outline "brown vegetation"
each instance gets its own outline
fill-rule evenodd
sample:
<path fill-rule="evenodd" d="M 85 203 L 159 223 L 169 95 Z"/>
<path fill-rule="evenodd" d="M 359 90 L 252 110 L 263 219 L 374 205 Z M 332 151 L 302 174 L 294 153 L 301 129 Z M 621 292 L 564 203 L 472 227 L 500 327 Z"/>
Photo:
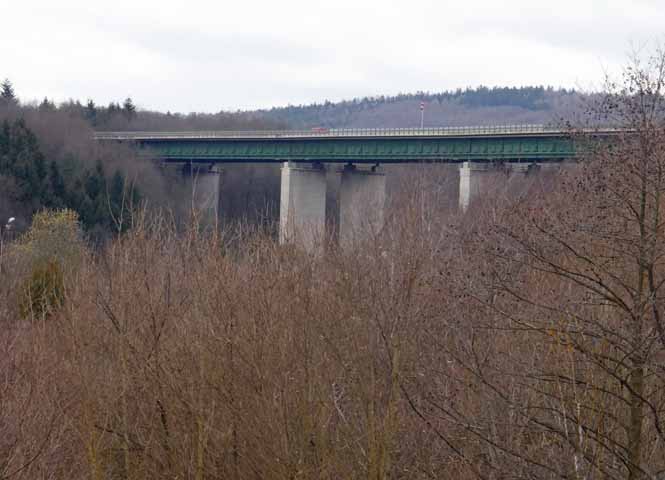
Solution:
<path fill-rule="evenodd" d="M 473 204 L 466 216 L 442 215 L 433 207 L 447 194 L 429 184 L 437 172 L 432 171 L 403 190 L 382 233 L 343 250 L 330 246 L 324 255 L 310 255 L 257 233 L 177 231 L 159 216 L 135 215 L 133 227 L 102 251 L 68 250 L 63 301 L 21 319 L 19 304 L 25 243 L 13 244 L 3 255 L 0 303 L 0 478 L 171 478 L 292 479 L 485 478 L 658 479 L 665 473 L 665 327 L 662 318 L 664 276 L 665 134 L 662 98 L 664 63 L 628 70 L 624 89 L 610 92 L 600 113 L 618 114 L 631 131 L 595 148 L 581 164 L 550 175 L 534 176 L 509 195 L 498 188 L 490 200 Z"/>

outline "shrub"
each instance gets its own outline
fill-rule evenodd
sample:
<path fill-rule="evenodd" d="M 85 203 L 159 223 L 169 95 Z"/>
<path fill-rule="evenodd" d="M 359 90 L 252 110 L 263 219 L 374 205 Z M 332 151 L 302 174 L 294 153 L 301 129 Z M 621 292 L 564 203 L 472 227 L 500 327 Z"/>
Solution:
<path fill-rule="evenodd" d="M 86 251 L 77 212 L 67 209 L 61 210 L 44 210 L 34 215 L 31 229 L 12 247 L 11 254 L 15 261 L 17 277 L 21 286 L 18 290 L 18 305 L 20 318 L 24 318 L 48 316 L 64 304 L 66 279 L 78 270 L 85 256 Z"/>
<path fill-rule="evenodd" d="M 68 209 L 60 210 L 42 210 L 34 215 L 31 228 L 19 243 L 18 249 L 20 254 L 30 261 L 31 267 L 46 264 L 54 259 L 60 263 L 60 267 L 70 270 L 76 267 L 82 258 L 82 254 L 84 250 L 84 243 L 78 215 L 75 211 Z"/>
<path fill-rule="evenodd" d="M 36 266 L 33 270 L 31 275 L 21 290 L 19 303 L 20 313 L 22 318 L 36 318 L 48 316 L 64 304 L 64 277 L 60 266 L 57 260 L 52 259 L 47 262 Z"/>

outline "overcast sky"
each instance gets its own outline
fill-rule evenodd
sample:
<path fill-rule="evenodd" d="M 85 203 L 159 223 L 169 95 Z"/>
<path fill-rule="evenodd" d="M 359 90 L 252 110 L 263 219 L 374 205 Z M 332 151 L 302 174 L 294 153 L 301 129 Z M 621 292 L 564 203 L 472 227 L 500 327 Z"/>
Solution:
<path fill-rule="evenodd" d="M 665 39 L 665 0 L 411 0 L 407 1 L 375 0 L 112 0 L 105 2 L 90 0 L 2 0 L 0 7 L 0 78 L 9 77 L 21 99 L 91 99 L 104 104 L 131 96 L 141 108 L 184 112 L 247 109 L 345 99 L 368 95 L 442 90 L 481 85 L 546 85 L 589 88 L 599 85 L 605 70 L 616 71 L 634 47 L 652 47 Z"/>

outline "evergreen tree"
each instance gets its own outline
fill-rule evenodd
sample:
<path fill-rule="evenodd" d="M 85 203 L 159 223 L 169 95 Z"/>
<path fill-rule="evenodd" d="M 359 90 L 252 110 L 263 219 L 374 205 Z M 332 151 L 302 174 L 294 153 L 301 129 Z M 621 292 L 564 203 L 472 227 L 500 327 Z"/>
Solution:
<path fill-rule="evenodd" d="M 6 168 L 8 168 L 9 157 L 8 159 L 10 136 L 10 123 L 6 120 L 2 122 L 2 126 L 0 129 L 0 173 Z"/>
<path fill-rule="evenodd" d="M 64 179 L 56 162 L 51 161 L 49 168 L 49 197 L 45 203 L 50 208 L 62 208 L 67 205 L 66 199 L 67 197 L 65 183 Z"/>
<path fill-rule="evenodd" d="M 15 94 L 12 83 L 6 78 L 1 85 L 0 83 L 0 104 L 10 105 L 14 105 L 19 104 Z"/>
<path fill-rule="evenodd" d="M 84 115 L 86 119 L 91 125 L 96 126 L 97 124 L 97 114 L 98 114 L 96 106 L 93 100 L 89 99 L 86 105 Z"/>
<path fill-rule="evenodd" d="M 19 200 L 38 208 L 41 204 L 45 189 L 45 181 L 47 174 L 45 159 L 39 148 L 36 137 L 26 126 L 23 120 L 19 119 L 7 129 L 9 125 L 6 121 L 2 130 L 4 139 L 0 141 L 3 159 L 0 163 L 0 173 L 14 177 L 21 190 Z"/>
<path fill-rule="evenodd" d="M 131 98 L 129 97 L 124 101 L 123 105 L 123 109 L 122 107 L 123 114 L 128 121 L 129 121 L 133 120 L 136 116 L 136 108 Z"/>

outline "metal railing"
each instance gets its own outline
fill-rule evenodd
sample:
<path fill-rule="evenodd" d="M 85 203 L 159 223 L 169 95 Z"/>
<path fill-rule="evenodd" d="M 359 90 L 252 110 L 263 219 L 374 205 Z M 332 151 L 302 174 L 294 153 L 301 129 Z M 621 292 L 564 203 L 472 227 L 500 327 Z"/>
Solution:
<path fill-rule="evenodd" d="M 95 132 L 95 138 L 99 140 L 154 140 L 217 139 L 252 139 L 256 138 L 267 139 L 292 138 L 339 138 L 354 137 L 359 138 L 382 137 L 420 137 L 473 136 L 553 134 L 561 135 L 568 133 L 560 128 L 535 124 L 525 125 L 476 126 L 423 128 L 352 128 L 338 129 L 316 128 L 308 130 L 271 130 L 249 131 L 194 131 L 172 132 Z"/>

